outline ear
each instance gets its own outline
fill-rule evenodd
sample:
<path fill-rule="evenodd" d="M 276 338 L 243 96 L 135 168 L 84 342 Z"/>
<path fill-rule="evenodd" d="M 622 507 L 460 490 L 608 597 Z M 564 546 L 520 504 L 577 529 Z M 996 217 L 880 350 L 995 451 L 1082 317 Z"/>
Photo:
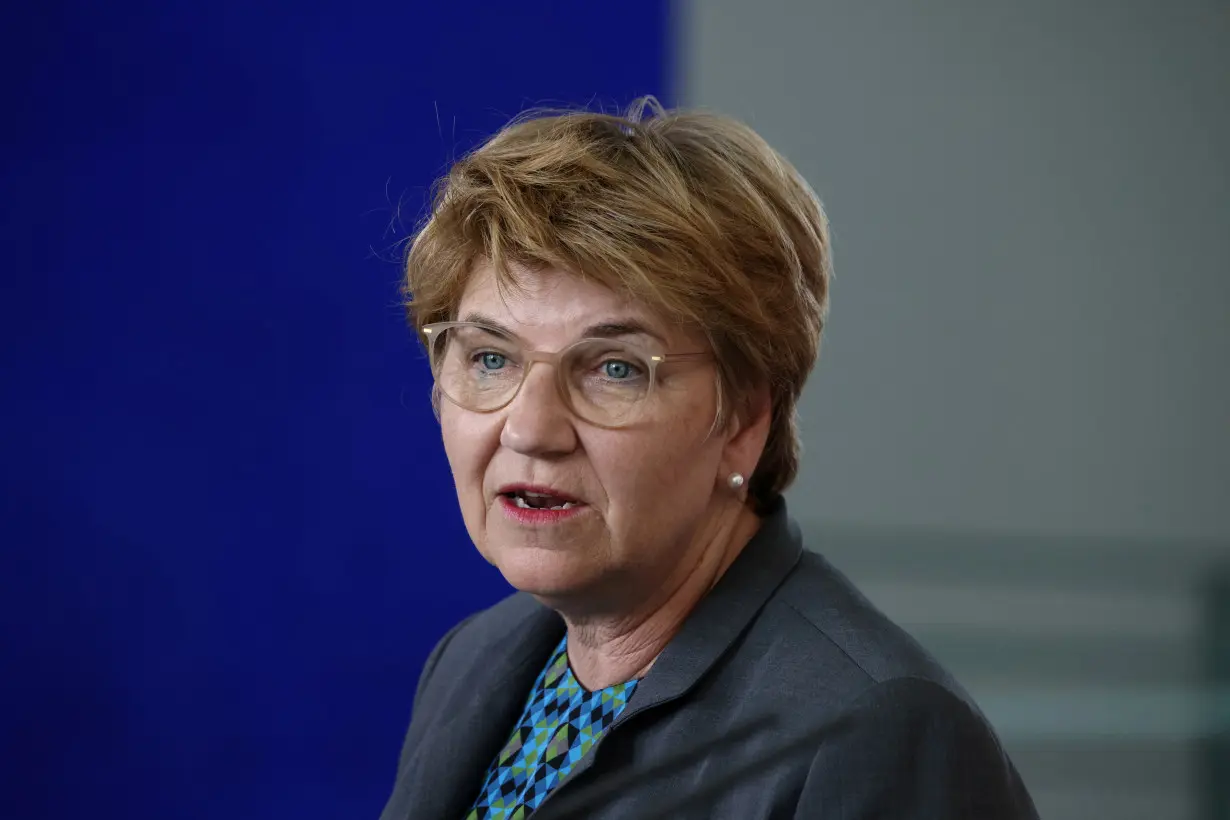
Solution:
<path fill-rule="evenodd" d="M 761 383 L 745 395 L 735 408 L 730 423 L 727 440 L 723 448 L 722 467 L 723 472 L 718 479 L 723 482 L 733 472 L 738 472 L 750 479 L 764 451 L 769 434 L 772 416 L 772 401 L 768 384 Z"/>

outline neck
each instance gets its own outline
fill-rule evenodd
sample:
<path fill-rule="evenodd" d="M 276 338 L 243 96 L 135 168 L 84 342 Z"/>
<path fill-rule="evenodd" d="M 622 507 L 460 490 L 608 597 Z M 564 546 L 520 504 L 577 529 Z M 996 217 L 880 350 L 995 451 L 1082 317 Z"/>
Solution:
<path fill-rule="evenodd" d="M 567 627 L 569 664 L 578 681 L 591 691 L 645 676 L 660 653 L 679 630 L 690 613 L 722 576 L 758 529 L 761 520 L 747 507 L 741 504 L 736 508 L 714 518 L 661 583 L 635 605 L 621 612 L 578 614 L 560 611 Z"/>

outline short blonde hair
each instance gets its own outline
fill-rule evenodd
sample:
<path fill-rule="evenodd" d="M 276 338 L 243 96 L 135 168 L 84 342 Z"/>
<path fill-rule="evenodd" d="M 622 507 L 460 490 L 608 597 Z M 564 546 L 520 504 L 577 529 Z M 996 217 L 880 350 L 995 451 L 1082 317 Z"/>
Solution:
<path fill-rule="evenodd" d="M 764 511 L 796 477 L 800 457 L 795 406 L 819 352 L 831 274 L 830 236 L 822 204 L 796 170 L 747 125 L 712 113 L 665 110 L 652 98 L 642 98 L 622 116 L 588 112 L 536 113 L 519 118 L 462 159 L 438 182 L 433 209 L 408 246 L 404 284 L 409 319 L 421 337 L 424 324 L 454 318 L 470 274 L 480 262 L 491 262 L 503 286 L 515 286 L 508 265 L 562 269 L 627 295 L 665 316 L 694 326 L 710 340 L 718 365 L 720 408 L 741 406 L 753 388 L 767 385 L 771 401 L 771 425 L 765 450 L 747 486 L 755 508 Z M 725 410 L 719 409 L 719 425 L 729 420 Z"/>

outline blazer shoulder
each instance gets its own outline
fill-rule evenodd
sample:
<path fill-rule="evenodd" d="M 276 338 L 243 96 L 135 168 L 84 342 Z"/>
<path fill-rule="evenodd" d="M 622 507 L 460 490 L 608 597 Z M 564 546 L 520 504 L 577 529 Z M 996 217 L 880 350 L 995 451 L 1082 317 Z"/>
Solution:
<path fill-rule="evenodd" d="M 527 594 L 518 592 L 510 595 L 488 608 L 474 613 L 454 627 L 437 645 L 424 669 L 419 688 L 420 697 L 430 701 L 439 696 L 445 696 L 459 681 L 484 679 L 491 670 L 512 666 L 525 655 L 535 656 L 548 641 L 557 641 L 556 630 L 562 635 L 563 625 L 556 615 Z"/>
<path fill-rule="evenodd" d="M 470 615 L 451 629 L 440 642 L 432 653 L 443 668 L 450 666 L 455 659 L 462 658 L 471 659 L 493 648 L 507 644 L 510 640 L 523 636 L 528 625 L 535 624 L 549 612 L 530 596 L 517 591 L 491 606 Z"/>
<path fill-rule="evenodd" d="M 942 817 L 957 820 L 979 820 L 992 817 L 1007 820 L 1038 820 L 1036 809 L 1020 777 L 990 725 L 974 705 L 948 687 L 926 678 L 896 677 L 871 685 L 845 709 L 836 722 L 842 724 L 839 743 L 819 745 L 800 798 L 796 817 L 856 816 L 887 811 L 893 817 Z"/>
<path fill-rule="evenodd" d="M 810 632 L 813 640 L 825 646 L 825 658 L 831 663 L 833 652 L 845 663 L 862 673 L 866 686 L 901 678 L 932 681 L 964 698 L 966 694 L 950 675 L 915 638 L 881 611 L 841 572 L 818 553 L 805 551 L 797 566 L 775 594 L 773 604 L 795 622 L 795 628 Z"/>

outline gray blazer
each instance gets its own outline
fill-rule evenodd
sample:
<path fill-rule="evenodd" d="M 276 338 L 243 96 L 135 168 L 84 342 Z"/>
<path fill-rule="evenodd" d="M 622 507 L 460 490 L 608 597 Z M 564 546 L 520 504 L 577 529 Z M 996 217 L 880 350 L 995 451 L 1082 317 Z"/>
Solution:
<path fill-rule="evenodd" d="M 639 776 L 581 816 L 592 820 L 656 816 L 674 800 L 716 789 L 702 807 L 670 809 L 671 816 L 757 820 L 770 818 L 979 820 L 1037 818 L 1031 799 L 988 723 L 966 693 L 911 637 L 887 619 L 821 556 L 804 550 L 799 530 L 783 505 L 765 519 L 758 533 L 661 654 L 621 714 L 598 743 L 533 814 L 534 820 L 561 820 L 569 800 L 629 772 L 643 771 L 696 744 L 720 739 L 760 715 L 780 716 L 779 728 L 714 750 L 662 776 Z M 433 649 L 420 679 L 393 792 L 380 820 L 461 820 L 477 797 L 488 768 L 514 726 L 538 673 L 565 631 L 561 618 L 526 594 L 516 594 L 458 624 Z M 823 724 L 833 729 L 776 757 L 752 777 L 739 781 L 730 773 L 789 744 L 809 727 Z"/>

